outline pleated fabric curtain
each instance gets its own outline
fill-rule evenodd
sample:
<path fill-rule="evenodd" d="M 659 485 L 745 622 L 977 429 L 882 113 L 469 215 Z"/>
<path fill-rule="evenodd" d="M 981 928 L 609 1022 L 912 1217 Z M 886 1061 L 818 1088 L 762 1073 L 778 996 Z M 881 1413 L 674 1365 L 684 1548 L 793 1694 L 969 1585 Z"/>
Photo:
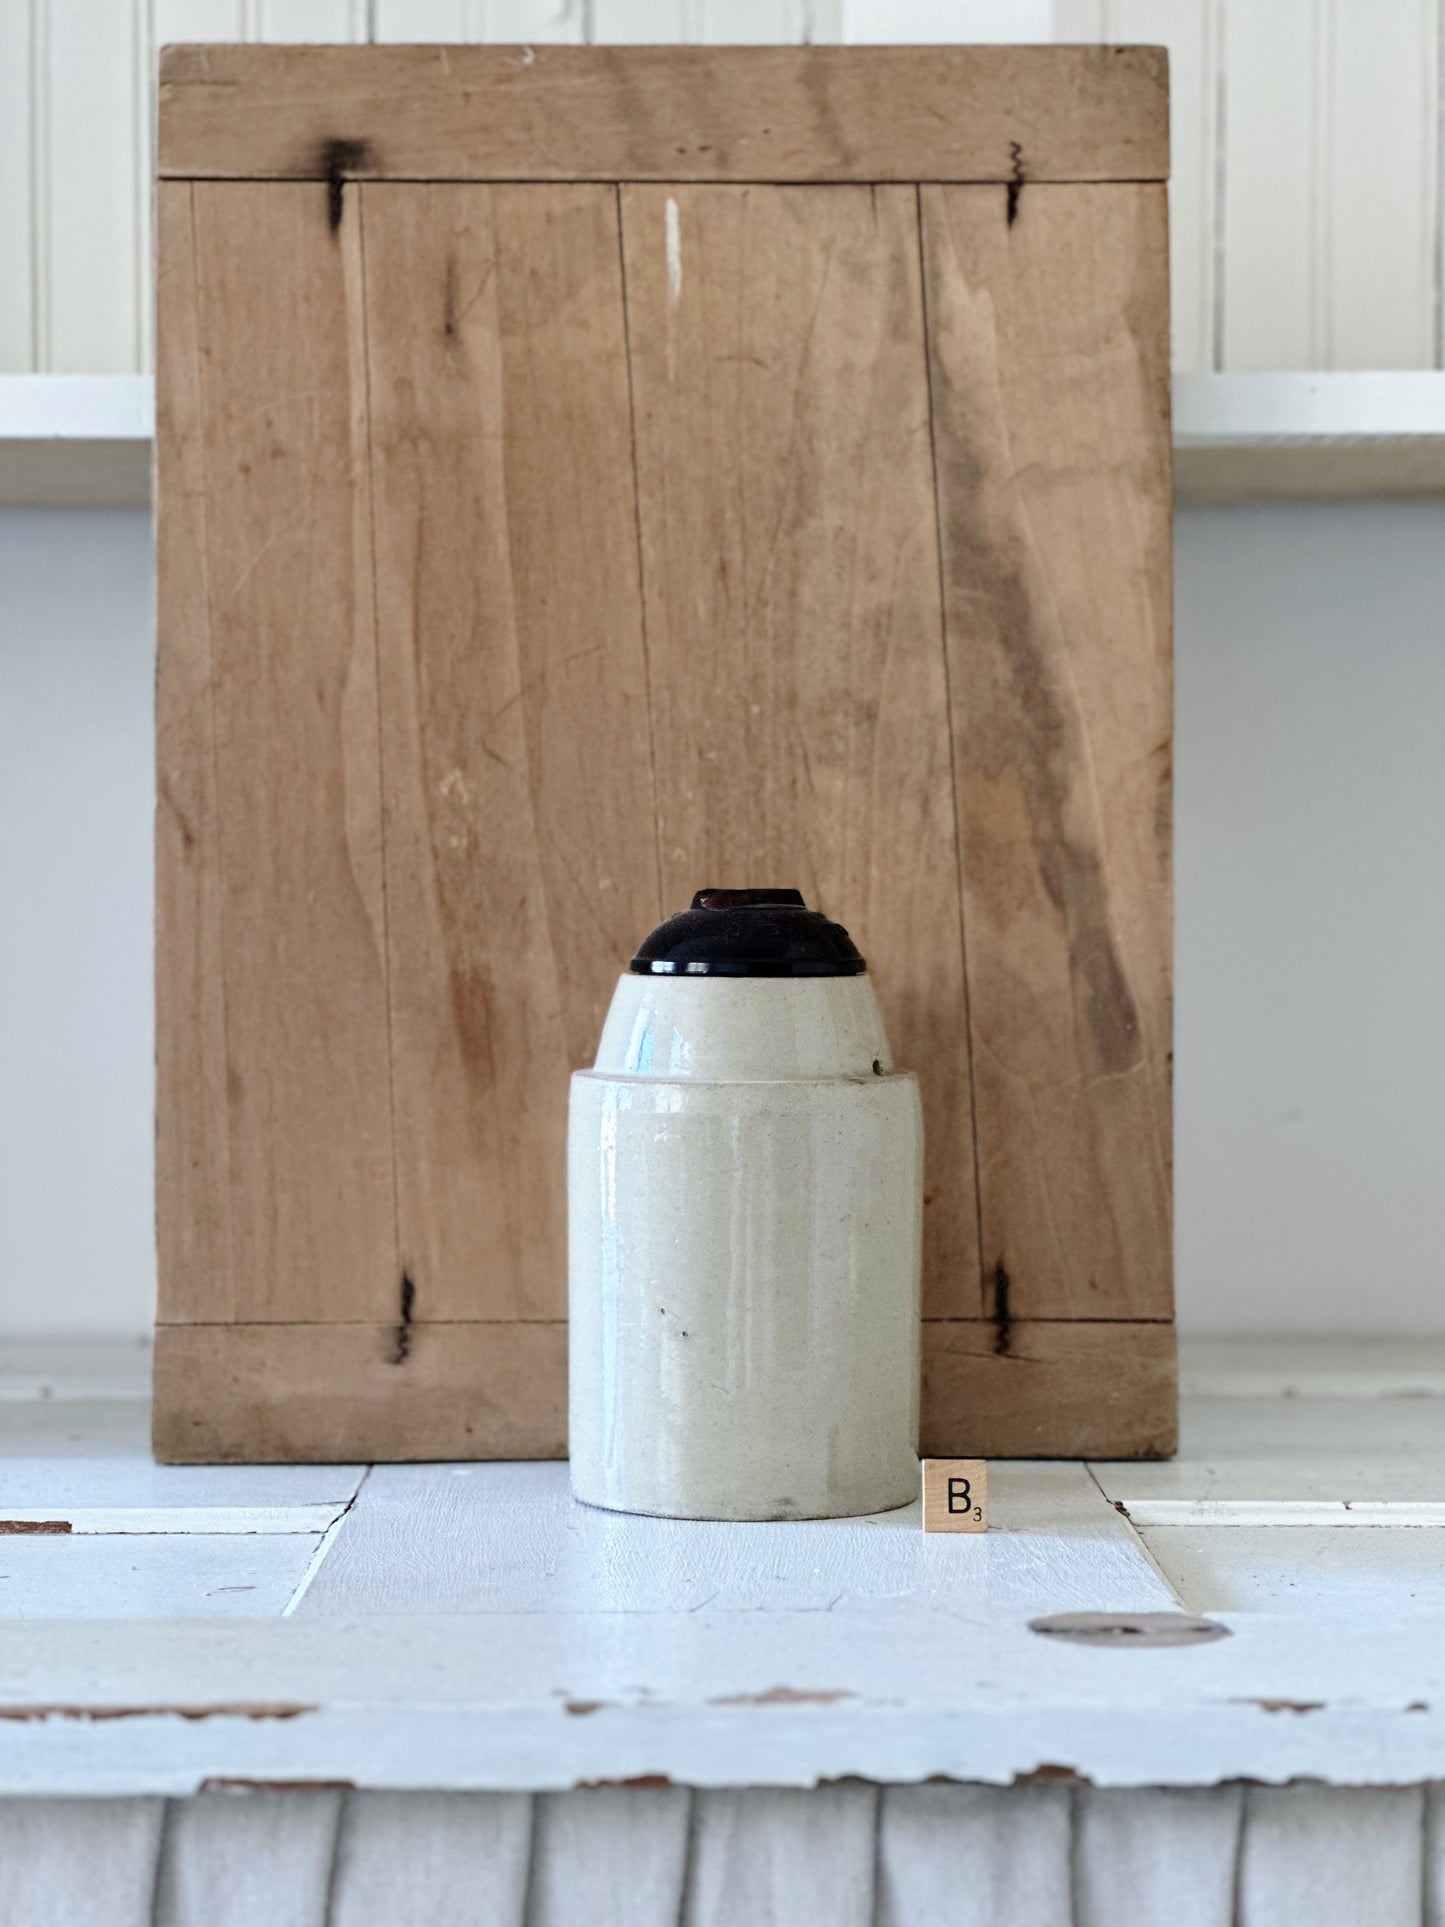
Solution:
<path fill-rule="evenodd" d="M 812 1790 L 619 1787 L 546 1794 L 217 1790 L 189 1798 L 0 1800 L 0 1884 L 5 1919 L 29 1927 L 428 1927 L 789 1927 L 811 1919 L 836 1927 L 1232 1927 L 1445 1927 L 1445 1787 L 1263 1787 L 1101 1790 L 1067 1785 L 879 1787 L 847 1783 Z"/>

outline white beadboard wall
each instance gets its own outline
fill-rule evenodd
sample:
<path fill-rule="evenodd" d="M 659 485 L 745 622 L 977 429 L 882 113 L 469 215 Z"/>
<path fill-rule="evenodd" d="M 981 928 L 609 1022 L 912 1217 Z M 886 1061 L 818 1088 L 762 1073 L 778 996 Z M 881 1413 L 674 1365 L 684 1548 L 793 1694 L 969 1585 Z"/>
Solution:
<path fill-rule="evenodd" d="M 1434 368 L 1442 365 L 1442 0 L 0 0 L 0 372 L 142 373 L 151 367 L 150 200 L 155 48 L 180 40 L 730 42 L 1145 41 L 1170 47 L 1173 91 L 1174 364 L 1179 371 Z"/>

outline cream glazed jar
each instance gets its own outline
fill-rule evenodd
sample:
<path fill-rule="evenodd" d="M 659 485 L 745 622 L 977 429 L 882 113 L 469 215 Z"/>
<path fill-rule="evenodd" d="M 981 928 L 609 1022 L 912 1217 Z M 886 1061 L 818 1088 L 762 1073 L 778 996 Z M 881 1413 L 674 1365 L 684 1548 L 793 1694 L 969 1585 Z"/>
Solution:
<path fill-rule="evenodd" d="M 903 1505 L 917 1494 L 922 1124 L 916 1077 L 894 1071 L 866 965 L 843 929 L 807 907 L 798 891 L 704 891 L 645 941 L 612 999 L 594 1067 L 572 1077 L 569 1132 L 570 1444 L 573 1495 L 598 1507 L 676 1517 L 745 1520 L 857 1515 Z"/>

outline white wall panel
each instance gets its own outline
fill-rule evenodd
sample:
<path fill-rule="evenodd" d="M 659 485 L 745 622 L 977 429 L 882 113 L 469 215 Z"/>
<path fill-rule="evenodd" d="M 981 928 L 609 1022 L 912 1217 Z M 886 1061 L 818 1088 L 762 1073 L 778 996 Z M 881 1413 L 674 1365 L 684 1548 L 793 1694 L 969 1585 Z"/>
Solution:
<path fill-rule="evenodd" d="M 1054 0 L 1054 22 L 1053 39 L 1060 44 L 1095 44 L 1106 38 L 1103 20 L 1104 0 Z"/>
<path fill-rule="evenodd" d="M 856 44 L 1001 43 L 1051 41 L 1054 37 L 1054 12 L 1052 0 L 842 0 L 843 39 Z"/>
<path fill-rule="evenodd" d="M 45 0 L 35 10 L 35 194 L 40 290 L 36 363 L 45 372 L 133 373 L 140 365 L 139 169 L 137 159 L 137 34 L 143 25 L 143 11 L 122 0 Z"/>
<path fill-rule="evenodd" d="M 1435 359 L 1437 271 L 1435 248 L 1439 151 L 1438 0 L 1329 0 L 1329 70 L 1323 102 L 1322 192 L 1324 205 L 1323 366 L 1338 368 L 1409 368 L 1429 365 Z"/>
<path fill-rule="evenodd" d="M 580 42 L 584 37 L 586 22 L 585 0 L 484 0 L 484 37 L 493 43 L 550 42 Z"/>
<path fill-rule="evenodd" d="M 1223 204 L 1219 211 L 1221 235 L 1222 366 L 1227 369 L 1303 369 L 1322 366 L 1320 154 L 1319 101 L 1327 47 L 1326 22 L 1322 0 L 1232 0 L 1225 8 L 1224 53 L 1226 77 Z"/>
<path fill-rule="evenodd" d="M 596 44 L 641 44 L 691 42 L 700 37 L 702 8 L 701 0 L 592 0 L 592 39 Z"/>
<path fill-rule="evenodd" d="M 368 13 L 366 0 L 247 0 L 247 38 L 264 41 L 301 43 L 364 42 L 368 36 Z"/>
<path fill-rule="evenodd" d="M 751 45 L 800 43 L 809 37 L 810 22 L 805 0 L 703 0 L 701 11 L 701 39 L 706 42 Z"/>
<path fill-rule="evenodd" d="M 376 43 L 426 43 L 439 42 L 462 43 L 483 38 L 480 20 L 480 0 L 373 0 L 372 37 Z"/>
<path fill-rule="evenodd" d="M 1103 0 L 1104 38 L 1117 43 L 1163 44 L 1168 48 L 1170 63 L 1171 176 L 1169 191 L 1171 236 L 1171 322 L 1173 366 L 1187 370 L 1208 370 L 1215 366 L 1215 187 L 1220 99 L 1219 43 L 1222 25 L 1219 0 Z"/>
<path fill-rule="evenodd" d="M 0 11 L 0 150 L 0 373 L 30 372 L 35 366 L 34 307 L 34 242 L 30 160 L 32 75 L 31 8 L 27 0 L 6 0 Z"/>

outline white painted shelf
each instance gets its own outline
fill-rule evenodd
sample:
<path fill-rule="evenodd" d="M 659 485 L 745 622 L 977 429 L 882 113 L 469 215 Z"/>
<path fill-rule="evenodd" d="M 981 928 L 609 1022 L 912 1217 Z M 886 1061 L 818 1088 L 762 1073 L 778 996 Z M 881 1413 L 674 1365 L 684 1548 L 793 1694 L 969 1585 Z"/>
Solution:
<path fill-rule="evenodd" d="M 1445 1395 L 1445 1344 L 1364 1350 L 1351 1374 L 1347 1348 L 1200 1348 L 1187 1362 L 1183 1452 L 1172 1464 L 995 1464 L 987 1537 L 922 1536 L 916 1506 L 859 1521 L 729 1527 L 629 1518 L 575 1506 L 561 1465 L 167 1468 L 152 1464 L 135 1348 L 107 1372 L 92 1350 L 71 1398 L 56 1359 L 11 1345 L 4 1356 L 12 1396 L 0 1398 L 0 1793 L 183 1794 L 226 1779 L 384 1788 L 543 1789 L 661 1776 L 692 1786 L 952 1779 L 1003 1784 L 1044 1771 L 1105 1785 L 1208 1785 L 1231 1779 L 1396 1785 L 1445 1778 Z M 1035 1616 L 1077 1610 L 1208 1613 L 1230 1631 L 1214 1643 L 1154 1650 L 1065 1645 L 1029 1630 Z"/>
<path fill-rule="evenodd" d="M 153 380 L 146 376 L 114 375 L 0 375 L 0 507 L 143 507 L 150 502 L 154 411 Z"/>
<path fill-rule="evenodd" d="M 1192 502 L 1389 497 L 1445 494 L 1445 373 L 1436 371 L 1364 372 L 1181 374 L 1173 379 L 1173 417 L 1176 501 Z"/>
<path fill-rule="evenodd" d="M 1445 372 L 1180 374 L 1174 378 L 1175 499 L 1188 503 L 1407 496 L 1445 494 Z M 0 506 L 145 506 L 150 502 L 153 384 L 148 376 L 0 376 Z"/>

